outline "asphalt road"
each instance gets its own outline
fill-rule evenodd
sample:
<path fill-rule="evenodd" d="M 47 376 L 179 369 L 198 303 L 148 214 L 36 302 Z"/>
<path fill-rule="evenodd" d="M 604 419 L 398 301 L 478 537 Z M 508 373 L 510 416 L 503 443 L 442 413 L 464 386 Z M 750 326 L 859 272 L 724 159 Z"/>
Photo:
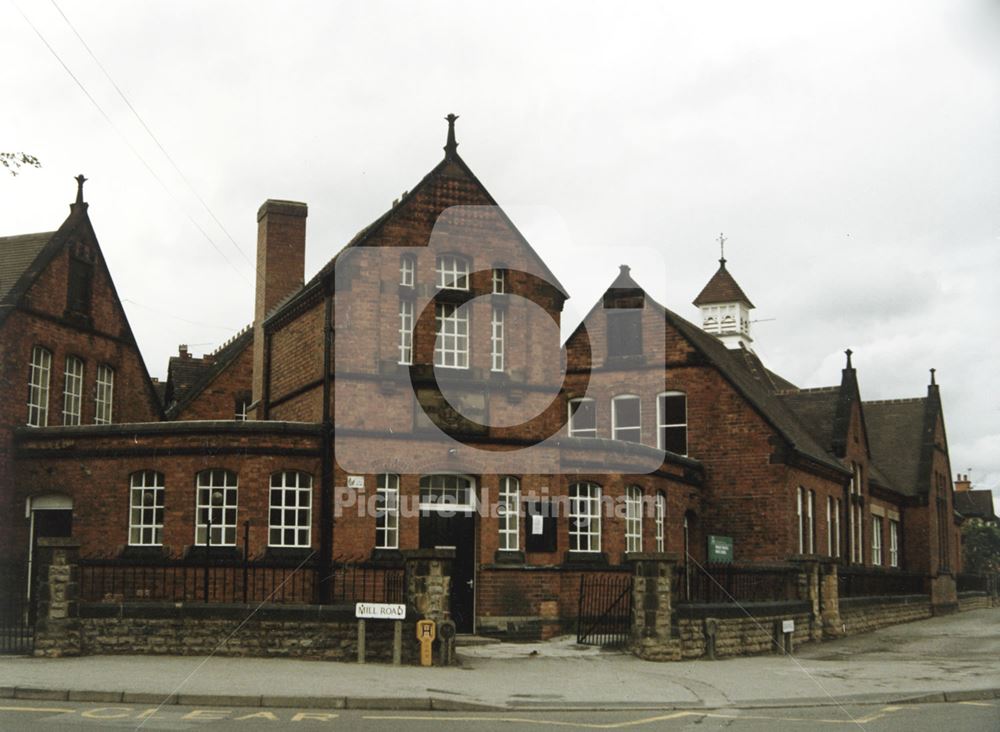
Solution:
<path fill-rule="evenodd" d="M 862 729 L 874 732 L 965 731 L 993 731 L 1000 729 L 1000 700 L 928 704 L 831 706 L 771 709 L 730 709 L 686 711 L 546 712 L 502 712 L 478 713 L 339 710 L 186 707 L 168 706 L 160 708 L 111 704 L 0 700 L 0 730 L 23 730 L 30 732 L 140 729 L 145 730 L 208 730 L 212 732 L 299 729 L 357 730 L 375 732 L 470 730 L 476 732 L 558 729 L 562 730 L 613 729 L 683 731 L 735 730 L 741 732 L 838 730 Z"/>

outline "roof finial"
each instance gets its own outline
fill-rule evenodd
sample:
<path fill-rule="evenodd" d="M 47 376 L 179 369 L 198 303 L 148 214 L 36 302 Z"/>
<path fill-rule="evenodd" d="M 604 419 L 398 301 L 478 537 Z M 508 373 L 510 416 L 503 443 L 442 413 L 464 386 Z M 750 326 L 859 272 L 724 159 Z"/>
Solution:
<path fill-rule="evenodd" d="M 455 122 L 459 116 L 452 113 L 449 113 L 445 118 L 448 122 L 448 132 L 446 144 L 444 148 L 446 154 L 446 158 L 450 158 L 457 154 L 457 147 L 458 145 L 455 138 Z"/>
<path fill-rule="evenodd" d="M 930 374 L 931 378 L 930 383 L 932 386 L 936 385 L 936 371 L 935 367 L 930 369 Z"/>
<path fill-rule="evenodd" d="M 847 357 L 846 369 L 850 369 L 853 368 L 852 363 L 852 357 L 853 351 L 849 348 L 844 351 Z"/>
<path fill-rule="evenodd" d="M 78 184 L 78 187 L 76 199 L 76 204 L 83 204 L 83 185 L 88 179 L 82 174 L 78 174 L 75 178 Z"/>
<path fill-rule="evenodd" d="M 725 267 L 726 260 L 724 254 L 724 247 L 726 240 L 726 238 L 723 233 L 720 233 L 718 240 L 720 244 L 720 266 Z"/>

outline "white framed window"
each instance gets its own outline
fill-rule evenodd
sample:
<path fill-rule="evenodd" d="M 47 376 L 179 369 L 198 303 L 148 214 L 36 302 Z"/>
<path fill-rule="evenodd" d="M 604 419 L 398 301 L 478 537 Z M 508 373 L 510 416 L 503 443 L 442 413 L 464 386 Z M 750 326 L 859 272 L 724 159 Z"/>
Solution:
<path fill-rule="evenodd" d="M 505 349 L 504 347 L 505 341 L 504 329 L 505 323 L 505 311 L 501 308 L 494 307 L 492 311 L 491 336 L 491 357 L 492 361 L 491 370 L 495 372 L 504 372 Z"/>
<path fill-rule="evenodd" d="M 162 536 L 164 509 L 164 477 L 160 472 L 149 470 L 133 473 L 130 478 L 130 499 L 129 546 L 158 546 L 162 544 Z"/>
<path fill-rule="evenodd" d="M 872 516 L 872 561 L 873 565 L 879 566 L 883 564 L 882 549 L 882 518 L 878 516 Z"/>
<path fill-rule="evenodd" d="M 597 437 L 595 400 L 588 398 L 576 398 L 568 401 L 568 434 L 572 437 Z"/>
<path fill-rule="evenodd" d="M 413 301 L 405 299 L 401 299 L 399 305 L 399 358 L 398 363 L 403 364 L 412 364 L 412 343 L 414 320 L 414 305 Z"/>
<path fill-rule="evenodd" d="M 815 491 L 809 490 L 807 494 L 807 553 L 811 554 L 815 553 Z"/>
<path fill-rule="evenodd" d="M 498 499 L 499 539 L 499 549 L 505 551 L 519 551 L 519 521 L 520 487 L 518 478 L 507 476 L 500 478 Z"/>
<path fill-rule="evenodd" d="M 492 271 L 492 292 L 495 294 L 505 294 L 506 290 L 507 270 L 500 268 L 494 268 Z"/>
<path fill-rule="evenodd" d="M 657 430 L 658 448 L 680 455 L 688 455 L 687 436 L 687 424 L 686 395 L 682 392 L 673 391 L 659 394 L 657 398 Z"/>
<path fill-rule="evenodd" d="M 655 495 L 655 541 L 656 551 L 661 553 L 665 551 L 665 528 L 666 506 L 666 495 L 661 491 Z"/>
<path fill-rule="evenodd" d="M 842 554 L 841 545 L 841 524 L 842 502 L 840 498 L 834 499 L 834 514 L 833 518 L 834 526 L 833 534 L 834 550 L 833 556 L 840 558 Z"/>
<path fill-rule="evenodd" d="M 474 507 L 473 485 L 471 479 L 466 476 L 450 474 L 435 474 L 421 477 L 420 482 L 420 509 L 427 509 L 441 508 L 448 510 Z"/>
<path fill-rule="evenodd" d="M 65 364 L 63 402 L 63 425 L 81 425 L 81 410 L 83 387 L 84 364 L 82 360 L 74 356 L 67 356 Z"/>
<path fill-rule="evenodd" d="M 112 422 L 113 408 L 114 377 L 115 373 L 113 368 L 105 363 L 97 366 L 97 373 L 95 403 L 95 424 L 108 424 Z"/>
<path fill-rule="evenodd" d="M 595 553 L 601 551 L 601 487 L 594 483 L 585 482 L 572 484 L 569 489 L 569 551 Z"/>
<path fill-rule="evenodd" d="M 376 549 L 398 549 L 399 545 L 399 476 L 395 474 L 383 473 L 378 475 L 376 483 L 377 487 L 376 498 Z"/>
<path fill-rule="evenodd" d="M 805 500 L 804 496 L 805 490 L 801 485 L 797 490 L 796 512 L 798 531 L 798 554 L 804 553 L 805 539 L 804 514 L 804 504 Z"/>
<path fill-rule="evenodd" d="M 456 255 L 443 255 L 438 257 L 436 261 L 437 283 L 438 288 L 446 289 L 469 290 L 469 263 L 466 258 Z"/>
<path fill-rule="evenodd" d="M 827 548 L 827 556 L 834 556 L 833 551 L 833 499 L 831 496 L 827 496 L 826 505 L 826 526 Z"/>
<path fill-rule="evenodd" d="M 403 254 L 400 259 L 400 285 L 408 287 L 415 287 L 415 277 L 416 263 L 413 254 Z"/>
<path fill-rule="evenodd" d="M 276 472 L 271 475 L 269 509 L 269 547 L 310 547 L 311 541 L 312 476 L 304 472 L 289 470 Z"/>
<path fill-rule="evenodd" d="M 639 397 L 634 395 L 622 395 L 612 398 L 612 433 L 613 439 L 640 443 L 641 439 L 641 402 Z"/>
<path fill-rule="evenodd" d="M 464 306 L 446 303 L 436 303 L 436 329 L 437 335 L 435 343 L 435 365 L 444 367 L 466 369 L 469 364 L 469 336 L 468 311 Z"/>
<path fill-rule="evenodd" d="M 52 357 L 51 352 L 41 346 L 35 346 L 32 351 L 30 369 L 27 425 L 38 427 L 47 426 L 48 418 L 49 391 Z"/>
<path fill-rule="evenodd" d="M 252 396 L 248 394 L 240 394 L 235 397 L 234 420 L 237 421 L 247 421 L 249 408 L 252 401 Z"/>
<path fill-rule="evenodd" d="M 626 517 L 625 526 L 626 552 L 642 552 L 642 512 L 643 496 L 642 489 L 638 486 L 633 485 L 626 488 Z"/>
<path fill-rule="evenodd" d="M 889 523 L 889 566 L 895 568 L 899 568 L 899 521 L 890 518 Z"/>
<path fill-rule="evenodd" d="M 211 522 L 211 545 L 234 546 L 236 538 L 238 490 L 238 479 L 236 473 L 222 469 L 212 469 L 199 472 L 196 478 L 196 521 L 195 544 L 205 546 L 209 522 Z"/>

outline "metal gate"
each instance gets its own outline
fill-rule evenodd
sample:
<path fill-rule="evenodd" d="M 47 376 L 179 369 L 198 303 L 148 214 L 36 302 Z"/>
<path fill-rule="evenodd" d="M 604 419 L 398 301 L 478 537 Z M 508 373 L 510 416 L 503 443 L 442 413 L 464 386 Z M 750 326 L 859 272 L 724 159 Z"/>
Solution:
<path fill-rule="evenodd" d="M 33 618 L 29 602 L 26 596 L 26 578 L 21 574 L 0 566 L 0 654 L 31 654 L 33 650 Z"/>
<path fill-rule="evenodd" d="M 633 575 L 629 573 L 585 573 L 581 573 L 577 623 L 577 642 L 581 644 L 596 645 L 607 647 L 622 647 L 627 644 L 630 634 L 632 619 L 632 597 Z"/>

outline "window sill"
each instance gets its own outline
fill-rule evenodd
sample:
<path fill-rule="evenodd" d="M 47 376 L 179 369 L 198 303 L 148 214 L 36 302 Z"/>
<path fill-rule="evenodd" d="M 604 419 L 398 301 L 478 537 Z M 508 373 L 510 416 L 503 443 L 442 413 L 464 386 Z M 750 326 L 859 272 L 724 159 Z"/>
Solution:
<path fill-rule="evenodd" d="M 564 565 L 571 566 L 588 566 L 601 567 L 608 566 L 609 562 L 606 552 L 591 552 L 567 551 L 564 555 Z"/>
<path fill-rule="evenodd" d="M 524 564 L 526 561 L 525 553 L 518 550 L 498 550 L 494 553 L 494 562 L 497 564 L 509 565 L 514 564 Z"/>

